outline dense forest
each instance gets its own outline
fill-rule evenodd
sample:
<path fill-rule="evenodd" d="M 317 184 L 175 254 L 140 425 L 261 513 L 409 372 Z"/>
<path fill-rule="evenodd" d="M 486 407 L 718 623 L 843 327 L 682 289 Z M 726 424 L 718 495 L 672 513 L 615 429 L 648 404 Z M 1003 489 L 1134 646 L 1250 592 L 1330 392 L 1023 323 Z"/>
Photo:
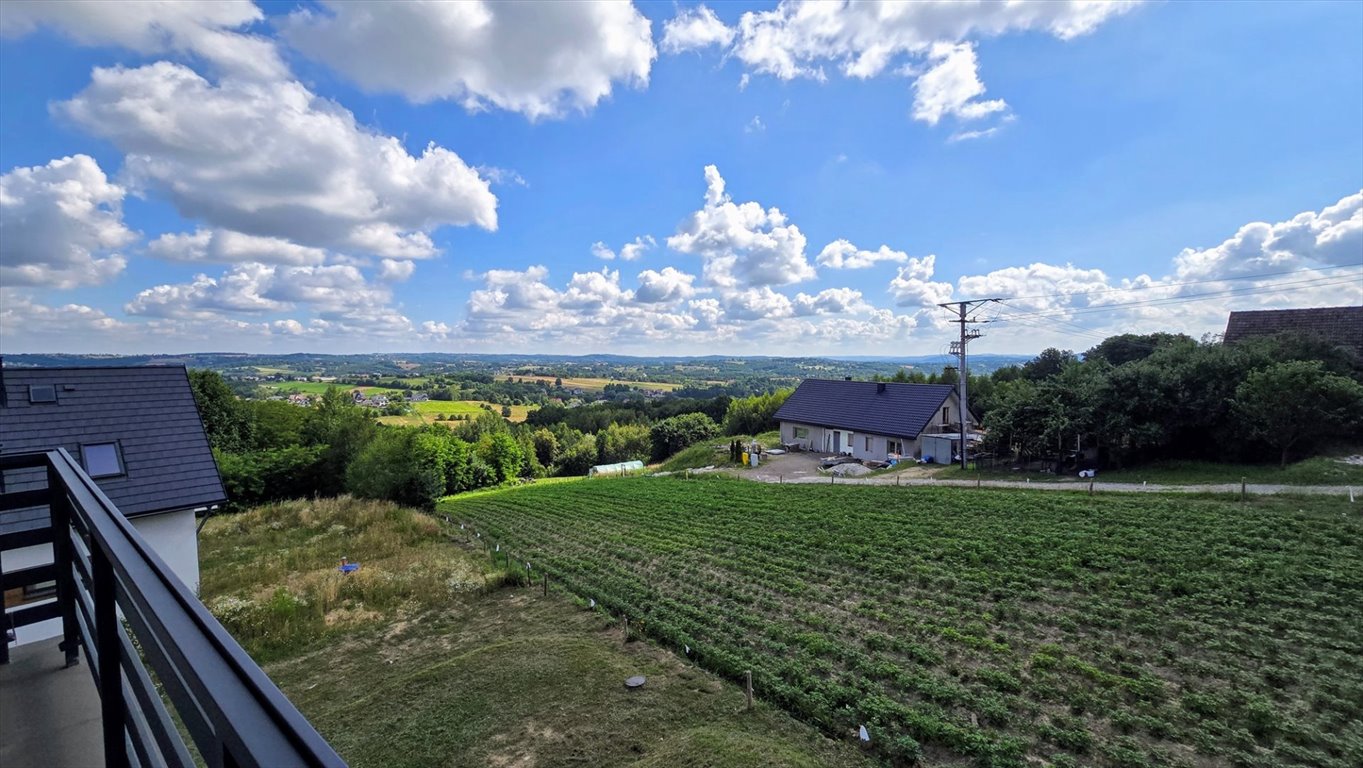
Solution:
<path fill-rule="evenodd" d="M 983 419 L 985 438 L 981 453 L 1002 462 L 1088 462 L 1095 466 L 1127 466 L 1157 459 L 1184 458 L 1229 462 L 1287 461 L 1307 456 L 1333 441 L 1363 435 L 1363 364 L 1351 351 L 1316 339 L 1287 335 L 1224 345 L 1171 334 L 1114 336 L 1081 354 L 1052 348 L 1021 365 L 1008 366 L 969 379 L 972 409 Z M 660 461 L 685 448 L 720 435 L 755 435 L 776 428 L 773 416 L 791 390 L 773 389 L 746 397 L 688 397 L 681 389 L 664 398 L 647 398 L 628 388 L 615 388 L 603 401 L 578 405 L 546 404 L 517 425 L 488 409 L 473 418 L 421 426 L 378 425 L 374 411 L 356 405 L 344 389 L 333 386 L 306 408 L 279 400 L 241 399 L 218 372 L 196 369 L 190 376 L 231 499 L 240 506 L 281 498 L 350 493 L 429 508 L 440 496 L 539 477 L 583 475 L 594 465 L 631 460 Z M 538 401 L 546 382 L 496 379 L 486 374 L 432 376 L 424 387 L 435 395 L 463 399 Z M 930 374 L 902 369 L 888 380 L 925 383 L 957 383 L 955 369 Z"/>

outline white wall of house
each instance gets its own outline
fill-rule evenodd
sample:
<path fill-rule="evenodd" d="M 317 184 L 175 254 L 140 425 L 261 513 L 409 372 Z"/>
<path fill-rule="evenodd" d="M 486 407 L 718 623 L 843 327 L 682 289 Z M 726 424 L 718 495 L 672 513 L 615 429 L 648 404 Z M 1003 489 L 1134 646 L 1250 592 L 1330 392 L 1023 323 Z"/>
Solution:
<path fill-rule="evenodd" d="M 197 593 L 200 581 L 195 517 L 191 510 L 143 516 L 130 519 L 133 526 L 178 577 Z M 52 548 L 49 543 L 4 552 L 3 567 L 6 573 L 53 562 Z M 17 645 L 61 636 L 62 631 L 60 619 L 54 619 L 16 629 Z"/>
<path fill-rule="evenodd" d="M 780 427 L 781 442 L 786 445 L 798 446 L 806 450 L 817 451 L 822 451 L 824 443 L 824 431 L 822 427 L 807 424 L 792 422 L 781 422 Z"/>

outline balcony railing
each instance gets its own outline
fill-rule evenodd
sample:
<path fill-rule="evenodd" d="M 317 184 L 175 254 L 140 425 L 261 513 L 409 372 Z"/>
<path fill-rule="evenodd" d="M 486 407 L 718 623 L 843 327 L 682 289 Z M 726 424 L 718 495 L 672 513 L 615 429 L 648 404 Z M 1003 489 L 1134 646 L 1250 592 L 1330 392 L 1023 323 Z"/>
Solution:
<path fill-rule="evenodd" d="M 0 456 L 0 471 L 25 477 L 46 475 L 46 487 L 0 493 L 0 512 L 47 505 L 51 514 L 50 527 L 0 536 L 0 552 L 51 542 L 54 562 L 1 575 L 0 590 L 56 581 L 57 600 L 5 612 L 5 630 L 60 617 L 67 665 L 76 664 L 83 647 L 100 699 L 105 760 L 108 766 L 206 766 L 213 768 L 244 766 L 344 766 L 344 762 L 165 563 L 64 449 L 45 452 Z M 185 739 L 162 698 L 163 690 L 189 739 Z M 0 643 L 0 662 L 8 660 L 8 643 Z"/>

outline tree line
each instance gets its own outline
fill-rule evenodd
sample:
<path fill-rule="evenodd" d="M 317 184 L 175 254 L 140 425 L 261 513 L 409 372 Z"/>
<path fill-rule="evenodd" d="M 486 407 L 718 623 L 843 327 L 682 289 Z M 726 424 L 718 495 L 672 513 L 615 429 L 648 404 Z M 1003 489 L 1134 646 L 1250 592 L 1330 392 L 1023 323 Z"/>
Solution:
<path fill-rule="evenodd" d="M 379 425 L 371 410 L 357 405 L 344 389 L 331 387 L 306 408 L 278 400 L 243 400 L 215 371 L 197 370 L 189 372 L 193 391 L 231 503 L 240 507 L 281 499 L 346 493 L 427 508 L 444 495 L 543 477 L 585 475 L 592 466 L 634 460 L 659 461 L 698 442 L 726 434 L 751 434 L 775 427 L 771 417 L 789 391 L 744 398 L 633 400 L 569 408 L 550 406 L 532 413 L 526 423 L 514 424 L 490 409 L 466 420 L 418 426 Z"/>
<path fill-rule="evenodd" d="M 1288 334 L 1243 340 L 1237 343 L 1200 342 L 1181 333 L 1113 336 L 1081 354 L 1050 348 L 1023 366 L 1000 369 L 989 377 L 970 378 L 971 406 L 983 419 L 986 449 L 1008 459 L 1062 461 L 1080 456 L 1105 466 L 1128 466 L 1165 458 L 1231 462 L 1288 461 L 1306 457 L 1339 439 L 1357 439 L 1363 431 L 1363 364 L 1350 349 L 1316 337 Z"/>

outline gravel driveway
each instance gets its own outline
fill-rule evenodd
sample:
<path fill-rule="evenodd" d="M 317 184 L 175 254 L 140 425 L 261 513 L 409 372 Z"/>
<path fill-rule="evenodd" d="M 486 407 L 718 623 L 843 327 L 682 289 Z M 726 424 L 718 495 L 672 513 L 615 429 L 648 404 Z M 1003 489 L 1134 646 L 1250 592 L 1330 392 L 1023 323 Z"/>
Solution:
<path fill-rule="evenodd" d="M 859 478 L 837 477 L 831 480 L 829 473 L 818 470 L 824 455 L 820 453 L 795 452 L 779 456 L 764 455 L 762 463 L 756 468 L 736 468 L 717 470 L 738 477 L 760 482 L 779 483 L 833 483 L 841 485 L 881 485 L 1008 488 L 1079 492 L 1088 492 L 1089 481 L 1030 483 L 1023 481 L 997 480 L 940 480 L 933 477 L 932 470 L 914 466 L 886 475 Z M 1094 492 L 1201 493 L 1239 494 L 1242 490 L 1239 483 L 1180 485 L 1120 483 L 1095 481 L 1092 485 Z M 1282 485 L 1278 484 L 1247 484 L 1243 489 L 1248 494 L 1269 495 L 1286 493 L 1354 497 L 1363 503 L 1363 487 Z"/>

